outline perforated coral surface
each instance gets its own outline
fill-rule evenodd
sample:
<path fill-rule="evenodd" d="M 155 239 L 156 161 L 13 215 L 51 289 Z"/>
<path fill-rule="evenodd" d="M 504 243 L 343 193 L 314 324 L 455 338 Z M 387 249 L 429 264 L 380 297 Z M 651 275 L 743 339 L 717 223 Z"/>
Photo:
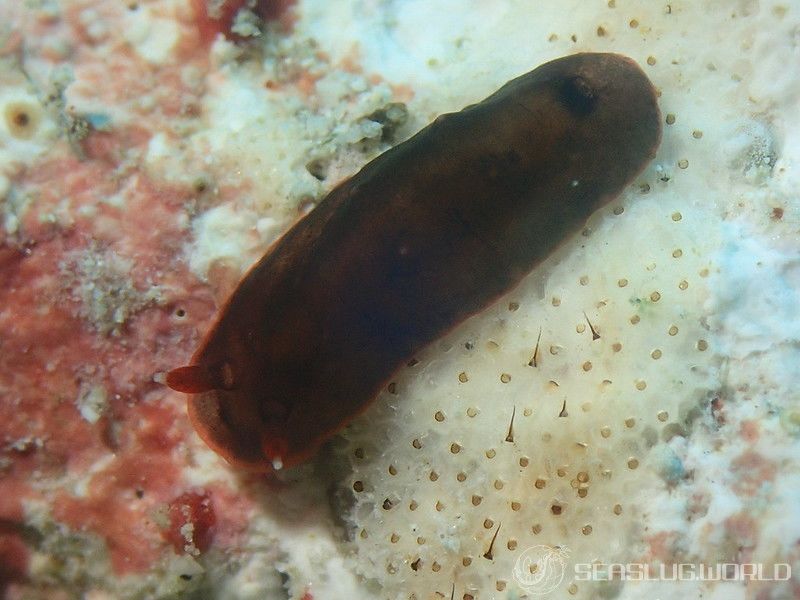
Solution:
<path fill-rule="evenodd" d="M 706 409 L 716 384 L 718 362 L 698 312 L 709 295 L 709 257 L 720 240 L 713 230 L 697 237 L 711 215 L 699 208 L 685 214 L 659 204 L 662 194 L 635 192 L 597 216 L 581 237 L 568 243 L 561 253 L 489 311 L 469 321 L 403 369 L 366 418 L 347 434 L 354 505 L 349 516 L 360 573 L 383 582 L 389 596 L 427 598 L 431 592 L 468 598 L 518 588 L 512 576 L 517 559 L 526 549 L 539 545 L 558 546 L 568 553 L 567 572 L 577 563 L 626 562 L 645 555 L 647 496 L 654 489 L 664 489 L 685 478 L 684 465 L 667 443 L 688 432 Z M 557 589 L 580 597 L 593 598 L 597 592 L 567 576 Z M 654 169 L 650 169 L 639 184 L 658 188 Z M 645 232 L 637 222 L 646 213 L 653 225 Z"/>

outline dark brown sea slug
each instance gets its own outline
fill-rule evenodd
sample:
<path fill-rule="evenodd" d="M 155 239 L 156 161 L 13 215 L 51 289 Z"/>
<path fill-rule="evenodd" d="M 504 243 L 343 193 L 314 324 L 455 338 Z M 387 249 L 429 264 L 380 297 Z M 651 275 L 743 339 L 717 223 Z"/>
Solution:
<path fill-rule="evenodd" d="M 332 190 L 318 206 L 286 233 L 244 277 L 189 365 L 169 372 L 167 382 L 172 388 L 194 394 L 189 400 L 189 414 L 202 439 L 234 465 L 258 471 L 295 465 L 311 456 L 325 440 L 367 408 L 395 371 L 416 353 L 463 320 L 490 305 L 582 227 L 591 214 L 618 195 L 655 155 L 662 132 L 654 87 L 634 61 L 620 55 L 584 53 L 553 60 L 509 82 L 486 99 L 459 112 L 443 115 L 410 139 L 389 150 Z"/>

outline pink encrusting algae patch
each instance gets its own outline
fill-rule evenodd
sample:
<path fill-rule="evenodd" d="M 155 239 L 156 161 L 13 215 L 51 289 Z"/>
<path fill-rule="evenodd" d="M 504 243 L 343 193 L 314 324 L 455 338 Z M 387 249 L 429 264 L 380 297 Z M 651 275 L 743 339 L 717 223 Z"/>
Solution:
<path fill-rule="evenodd" d="M 228 39 L 236 41 L 242 40 L 243 36 L 234 31 L 235 18 L 241 9 L 249 7 L 246 0 L 223 0 L 212 5 L 206 0 L 190 0 L 196 23 L 200 41 L 203 45 L 210 45 L 221 33 Z M 284 27 L 290 27 L 292 22 L 291 16 L 286 10 L 294 4 L 294 0 L 256 0 L 252 5 L 253 14 L 264 20 L 279 20 Z"/>
<path fill-rule="evenodd" d="M 186 293 L 177 279 L 191 280 L 176 258 L 179 241 L 186 236 L 176 227 L 169 226 L 184 199 L 174 191 L 135 176 L 125 203 L 119 208 L 106 208 L 88 220 L 76 215 L 68 225 L 43 225 L 42 212 L 50 209 L 46 194 L 41 193 L 41 211 L 31 210 L 21 224 L 24 252 L 2 264 L 4 286 L 0 292 L 0 336 L 3 340 L 3 353 L 0 357 L 0 382 L 9 401 L 0 405 L 4 451 L 13 479 L 36 482 L 38 478 L 81 476 L 93 463 L 111 454 L 115 457 L 91 477 L 86 492 L 77 496 L 64 491 L 41 491 L 52 500 L 54 518 L 77 530 L 90 530 L 106 538 L 115 568 L 120 572 L 147 569 L 161 552 L 159 531 L 147 514 L 181 491 L 180 456 L 174 450 L 189 433 L 179 399 L 168 399 L 151 375 L 193 340 L 190 328 L 176 326 L 172 304 Z M 73 253 L 88 252 L 91 244 L 109 244 L 131 260 L 130 280 L 134 288 L 148 279 L 170 284 L 175 301 L 162 305 L 160 300 L 145 304 L 111 335 L 98 330 L 98 325 L 87 320 L 81 294 L 70 287 L 78 284 L 63 270 Z M 103 185 L 92 187 L 89 182 L 109 180 L 111 172 L 66 161 L 64 173 L 45 165 L 41 172 L 54 176 L 32 184 L 48 190 L 51 198 L 68 197 L 79 206 L 99 201 L 92 193 L 104 193 Z M 88 386 L 99 389 L 106 402 L 94 423 L 81 417 L 76 401 Z M 192 317 L 200 320 L 210 318 L 212 303 L 192 299 Z M 157 229 L 149 225 L 154 220 L 161 224 Z"/>
<path fill-rule="evenodd" d="M 30 551 L 24 540 L 22 528 L 24 517 L 19 501 L 37 496 L 26 483 L 16 479 L 6 478 L 0 478 L 0 592 L 6 582 L 24 579 L 28 569 L 30 555 Z"/>
<path fill-rule="evenodd" d="M 213 531 L 216 524 L 216 517 L 212 494 L 195 491 L 190 491 L 182 494 L 169 503 L 169 527 L 163 532 L 164 536 L 173 546 L 176 553 L 186 552 L 196 554 L 206 551 L 212 543 L 213 537 Z"/>
<path fill-rule="evenodd" d="M 159 530 L 149 513 L 160 503 L 167 501 L 180 483 L 180 474 L 177 462 L 171 453 L 180 440 L 180 435 L 164 430 L 180 420 L 178 411 L 150 406 L 140 406 L 134 412 L 135 422 L 123 419 L 114 423 L 129 430 L 124 436 L 132 439 L 119 441 L 118 455 L 107 468 L 96 473 L 89 481 L 85 495 L 77 497 L 65 492 L 57 492 L 53 501 L 53 511 L 56 519 L 79 531 L 88 530 L 97 533 L 106 539 L 114 568 L 117 573 L 145 570 L 151 566 L 162 550 L 158 541 Z"/>
<path fill-rule="evenodd" d="M 15 211 L 16 227 L 0 236 L 0 463 L 0 589 L 26 578 L 35 538 L 25 534 L 31 509 L 46 506 L 47 517 L 66 530 L 96 537 L 104 542 L 115 574 L 145 572 L 179 549 L 175 538 L 188 523 L 194 528 L 193 548 L 203 553 L 215 544 L 235 544 L 246 523 L 248 504 L 214 488 L 200 489 L 186 481 L 184 470 L 193 460 L 186 441 L 194 436 L 185 414 L 184 399 L 152 380 L 155 372 L 185 359 L 214 314 L 215 302 L 210 289 L 189 272 L 182 250 L 192 237 L 186 207 L 198 193 L 190 183 L 150 177 L 142 166 L 150 141 L 158 132 L 181 138 L 178 128 L 199 119 L 201 86 L 186 84 L 186 69 L 207 70 L 209 45 L 199 43 L 197 23 L 188 9 L 173 16 L 179 34 L 170 63 L 152 65 L 130 49 L 120 20 L 129 9 L 122 3 L 113 4 L 84 1 L 69 4 L 60 18 L 14 14 L 39 35 L 25 41 L 35 69 L 49 70 L 68 59 L 75 75 L 61 99 L 51 99 L 65 130 L 49 150 L 11 173 L 9 180 L 22 202 Z M 94 106 L 110 107 L 110 123 L 97 127 L 76 108 L 88 100 Z M 45 47 L 54 40 L 68 40 L 74 52 L 55 54 Z M 152 109 L 138 103 L 144 94 L 152 97 Z"/>

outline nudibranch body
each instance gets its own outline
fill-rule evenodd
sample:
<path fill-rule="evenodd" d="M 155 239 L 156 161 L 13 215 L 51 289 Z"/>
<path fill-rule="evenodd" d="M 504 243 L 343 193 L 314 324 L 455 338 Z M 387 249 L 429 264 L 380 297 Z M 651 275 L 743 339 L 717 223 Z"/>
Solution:
<path fill-rule="evenodd" d="M 244 277 L 188 366 L 170 371 L 166 382 L 176 390 L 190 392 L 189 414 L 201 437 L 233 465 L 261 471 L 297 464 L 311 457 L 323 442 L 368 407 L 396 370 L 425 346 L 508 291 L 565 240 L 580 230 L 590 215 L 618 195 L 654 156 L 662 135 L 655 88 L 631 59 L 615 54 L 584 53 L 553 60 L 511 81 L 481 102 L 456 113 L 443 115 L 410 139 L 384 153 L 330 192 L 318 206 L 286 233 Z"/>

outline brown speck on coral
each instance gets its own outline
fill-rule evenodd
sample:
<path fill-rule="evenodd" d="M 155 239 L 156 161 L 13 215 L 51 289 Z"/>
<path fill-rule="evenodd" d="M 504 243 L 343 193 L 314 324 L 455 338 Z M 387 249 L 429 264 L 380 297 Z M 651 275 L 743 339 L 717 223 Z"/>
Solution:
<path fill-rule="evenodd" d="M 20 139 L 30 139 L 35 135 L 40 121 L 40 109 L 34 105 L 22 102 L 10 102 L 5 107 L 4 114 L 7 128 L 13 137 Z"/>

